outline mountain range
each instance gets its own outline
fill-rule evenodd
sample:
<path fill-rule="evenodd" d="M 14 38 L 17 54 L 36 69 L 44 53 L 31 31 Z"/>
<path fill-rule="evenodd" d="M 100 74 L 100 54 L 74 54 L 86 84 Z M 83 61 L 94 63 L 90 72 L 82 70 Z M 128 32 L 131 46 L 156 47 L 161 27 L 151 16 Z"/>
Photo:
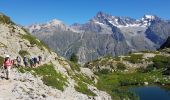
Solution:
<path fill-rule="evenodd" d="M 137 100 L 138 97 L 130 92 L 128 88 L 135 86 L 154 85 L 165 86 L 169 85 L 170 81 L 169 74 L 169 61 L 170 57 L 169 52 L 170 52 L 169 45 L 169 37 L 162 47 L 162 48 L 167 48 L 159 51 L 148 51 L 135 53 L 131 53 L 125 56 L 111 57 L 102 57 L 96 60 L 89 62 L 82 66 L 74 61 L 69 61 L 54 52 L 40 40 L 30 34 L 27 30 L 20 26 L 14 23 L 9 17 L 5 15 L 0 13 L 0 35 L 1 33 L 0 42 L 0 63 L 2 66 L 5 56 L 9 55 L 12 60 L 19 56 L 23 61 L 24 57 L 30 58 L 29 59 L 33 57 L 42 56 L 42 60 L 37 67 L 31 67 L 25 66 L 22 60 L 20 67 L 13 66 L 10 72 L 11 76 L 9 80 L 6 80 L 4 76 L 4 69 L 0 68 L 0 77 L 0 98 L 6 100 L 20 99 L 21 100 L 28 100 L 32 99 L 39 100 L 131 100 Z M 60 46 L 67 44 L 71 41 L 76 37 L 74 47 L 78 48 L 85 45 L 86 44 L 90 44 L 86 46 L 88 53 L 90 49 L 94 48 L 98 49 L 98 46 L 101 46 L 101 51 L 104 47 L 99 44 L 109 44 L 112 46 L 117 46 L 117 48 L 122 48 L 122 52 L 125 46 L 130 49 L 126 44 L 124 33 L 122 33 L 121 29 L 114 26 L 112 26 L 113 29 L 112 34 L 108 33 L 83 32 L 77 29 L 72 28 L 72 26 L 67 26 L 60 21 L 54 20 L 46 24 L 40 25 L 39 30 L 41 27 L 48 32 L 51 30 L 51 34 L 49 33 L 43 34 L 54 40 L 50 40 L 56 43 L 55 38 L 63 40 L 59 42 Z M 91 41 L 99 43 L 97 46 L 90 45 Z M 58 38 L 54 34 L 58 33 L 60 37 L 62 36 L 62 38 Z M 81 42 L 83 45 L 76 45 Z M 56 33 L 52 33 L 55 29 Z M 50 37 L 55 36 L 54 39 Z M 80 34 L 82 35 L 76 38 Z M 37 32 L 34 35 L 38 34 Z M 71 36 L 70 38 L 67 36 Z"/>
<path fill-rule="evenodd" d="M 162 19 L 157 16 L 153 15 L 145 15 L 140 19 L 136 19 L 128 17 L 122 17 L 114 16 L 107 14 L 103 12 L 98 12 L 97 14 L 86 23 L 82 24 L 76 23 L 72 25 L 67 25 L 63 22 L 56 19 L 53 20 L 49 22 L 42 24 L 34 24 L 26 27 L 31 33 L 41 40 L 42 40 L 51 48 L 55 51 L 59 53 L 59 55 L 69 58 L 70 57 L 72 53 L 76 53 L 79 59 L 79 62 L 84 63 L 95 59 L 99 57 L 104 56 L 110 55 L 115 56 L 127 54 L 127 53 L 132 52 L 147 50 L 155 50 L 160 47 L 161 44 L 164 43 L 168 36 L 170 36 L 170 21 Z"/>

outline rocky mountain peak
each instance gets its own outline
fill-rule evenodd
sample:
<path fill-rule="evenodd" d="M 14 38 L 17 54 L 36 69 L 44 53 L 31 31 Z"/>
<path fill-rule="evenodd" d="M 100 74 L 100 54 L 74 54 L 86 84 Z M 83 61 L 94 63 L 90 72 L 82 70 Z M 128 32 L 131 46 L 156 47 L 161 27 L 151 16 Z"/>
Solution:
<path fill-rule="evenodd" d="M 108 14 L 100 11 L 95 15 L 97 16 L 94 16 L 99 18 L 111 16 L 111 15 Z"/>
<path fill-rule="evenodd" d="M 33 24 L 29 26 L 26 26 L 27 30 L 28 28 L 31 33 L 35 31 L 38 31 L 42 29 L 42 30 L 46 29 L 47 30 L 55 29 L 62 30 L 68 30 L 68 27 L 61 21 L 57 19 L 54 19 L 50 21 L 42 24 Z"/>
<path fill-rule="evenodd" d="M 95 23 L 97 24 L 104 25 L 111 24 L 119 28 L 122 27 L 146 27 L 150 26 L 151 22 L 159 18 L 153 15 L 144 15 L 141 19 L 137 20 L 133 18 L 129 17 L 117 16 L 113 16 L 102 12 L 98 12 L 95 17 L 90 20 L 90 21 Z"/>
<path fill-rule="evenodd" d="M 59 25 L 63 24 L 63 22 L 59 20 L 55 19 L 54 19 L 49 22 L 47 23 L 50 24 L 52 26 Z"/>
<path fill-rule="evenodd" d="M 154 20 L 156 17 L 157 16 L 151 15 L 144 15 L 142 19 L 147 19 Z"/>

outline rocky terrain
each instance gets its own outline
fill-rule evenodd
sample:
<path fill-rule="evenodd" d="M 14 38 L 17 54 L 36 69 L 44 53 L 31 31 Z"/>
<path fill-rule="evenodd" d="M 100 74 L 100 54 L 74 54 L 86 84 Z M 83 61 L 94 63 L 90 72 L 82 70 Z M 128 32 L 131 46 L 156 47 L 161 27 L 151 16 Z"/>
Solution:
<path fill-rule="evenodd" d="M 3 78 L 4 75 L 2 67 L 0 70 L 1 74 L 0 83 L 0 99 L 5 100 L 28 100 L 32 99 L 41 100 L 93 100 L 111 100 L 111 96 L 105 92 L 98 90 L 94 85 L 87 82 L 88 81 L 82 81 L 86 79 L 86 80 L 91 78 L 94 74 L 89 72 L 90 69 L 86 68 L 82 69 L 78 71 L 73 70 L 68 61 L 61 57 L 60 57 L 55 53 L 50 50 L 44 43 L 32 36 L 23 28 L 21 28 L 11 21 L 10 18 L 2 14 L 0 14 L 0 52 L 1 66 L 2 64 L 3 59 L 6 55 L 10 55 L 11 59 L 15 59 L 18 56 L 22 57 L 24 56 L 31 57 L 35 57 L 39 55 L 41 55 L 43 59 L 41 65 L 38 65 L 41 67 L 35 68 L 26 68 L 22 67 L 20 68 L 16 68 L 14 67 L 11 71 L 11 79 L 7 80 Z"/>
<path fill-rule="evenodd" d="M 99 57 L 109 55 L 115 56 L 127 54 L 129 52 L 141 51 L 146 50 L 155 50 L 160 47 L 161 44 L 165 42 L 167 38 L 170 34 L 170 26 L 169 21 L 165 20 L 153 15 L 145 15 L 140 19 L 135 19 L 127 17 L 123 17 L 113 16 L 102 12 L 98 12 L 94 17 L 87 22 L 88 23 L 80 24 L 76 23 L 70 26 L 67 25 L 60 21 L 56 20 L 43 24 L 34 24 L 27 27 L 26 28 L 34 35 L 41 40 L 42 40 L 51 48 L 62 56 L 69 58 L 72 53 L 76 53 L 76 54 L 79 58 L 79 62 L 84 63 L 98 58 Z"/>

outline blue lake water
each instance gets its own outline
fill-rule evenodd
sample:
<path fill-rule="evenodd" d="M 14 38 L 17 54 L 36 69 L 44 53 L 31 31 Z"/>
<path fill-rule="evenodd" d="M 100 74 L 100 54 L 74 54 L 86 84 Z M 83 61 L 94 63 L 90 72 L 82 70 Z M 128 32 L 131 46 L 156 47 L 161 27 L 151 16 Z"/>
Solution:
<path fill-rule="evenodd" d="M 139 96 L 140 100 L 170 100 L 170 90 L 168 90 L 155 86 L 149 86 L 145 87 L 140 87 L 136 88 L 132 88 L 129 90 L 134 92 Z"/>

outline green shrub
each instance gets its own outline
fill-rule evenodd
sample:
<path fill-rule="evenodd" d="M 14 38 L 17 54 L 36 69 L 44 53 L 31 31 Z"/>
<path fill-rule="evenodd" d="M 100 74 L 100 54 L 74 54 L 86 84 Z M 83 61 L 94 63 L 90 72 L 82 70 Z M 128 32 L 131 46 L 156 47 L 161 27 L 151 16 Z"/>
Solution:
<path fill-rule="evenodd" d="M 166 65 L 166 63 L 160 62 L 154 62 L 153 67 L 157 68 L 158 69 L 164 68 Z"/>
<path fill-rule="evenodd" d="M 25 56 L 30 55 L 30 53 L 29 52 L 24 50 L 20 50 L 19 53 L 22 58 Z"/>
<path fill-rule="evenodd" d="M 78 58 L 74 52 L 70 57 L 70 61 L 74 62 L 75 63 L 79 62 L 78 61 Z"/>
<path fill-rule="evenodd" d="M 156 55 L 155 57 L 148 59 L 153 62 L 153 67 L 158 68 L 156 69 L 166 68 L 167 66 L 168 64 L 169 66 L 170 61 L 170 57 L 168 57 L 161 55 Z"/>
<path fill-rule="evenodd" d="M 102 69 L 100 70 L 96 73 L 103 74 L 108 74 L 112 72 L 108 69 Z"/>
<path fill-rule="evenodd" d="M 143 55 L 141 54 L 130 54 L 129 56 L 131 57 L 124 57 L 123 60 L 126 60 L 130 62 L 135 64 L 136 63 L 141 63 L 141 61 L 143 58 L 142 59 Z"/>
<path fill-rule="evenodd" d="M 153 71 L 155 68 L 153 64 L 149 64 L 146 68 L 141 67 L 137 69 L 139 71 L 137 72 L 145 73 Z"/>
<path fill-rule="evenodd" d="M 117 70 L 125 70 L 126 68 L 125 64 L 119 62 L 119 63 L 116 64 L 117 68 Z"/>
<path fill-rule="evenodd" d="M 168 59 L 168 57 L 161 55 L 157 55 L 154 57 L 149 59 L 154 62 L 159 62 L 168 63 L 166 62 L 170 61 L 170 59 Z"/>
<path fill-rule="evenodd" d="M 120 61 L 120 57 L 115 57 L 114 60 L 119 61 Z"/>
<path fill-rule="evenodd" d="M 114 98 L 117 100 L 139 100 L 139 98 L 136 94 L 132 92 L 126 91 L 123 89 L 115 89 L 111 91 L 116 94 L 116 97 L 117 95 L 119 99 L 117 99 L 114 97 L 113 96 L 113 100 Z"/>
<path fill-rule="evenodd" d="M 89 89 L 88 90 L 88 86 L 84 83 L 82 82 L 78 82 L 76 86 L 75 84 L 75 90 L 79 92 L 80 92 L 89 96 L 96 96 L 96 94 Z"/>
<path fill-rule="evenodd" d="M 141 83 L 130 80 L 121 80 L 119 81 L 120 85 L 121 86 L 125 86 L 138 85 Z"/>
<path fill-rule="evenodd" d="M 74 62 L 68 61 L 69 64 L 72 70 L 80 71 L 80 66 L 82 66 Z"/>

